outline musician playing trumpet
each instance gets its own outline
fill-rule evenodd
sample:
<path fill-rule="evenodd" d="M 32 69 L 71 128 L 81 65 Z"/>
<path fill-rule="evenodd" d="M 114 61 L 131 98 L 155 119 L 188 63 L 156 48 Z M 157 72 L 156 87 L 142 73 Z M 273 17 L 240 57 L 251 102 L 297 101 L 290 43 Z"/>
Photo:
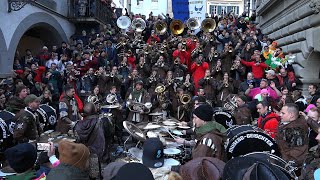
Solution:
<path fill-rule="evenodd" d="M 159 78 L 163 79 L 165 78 L 167 73 L 169 69 L 169 67 L 164 61 L 164 57 L 161 55 L 160 55 L 158 60 L 157 61 L 154 65 L 153 68 L 156 68 L 158 71 Z"/>
<path fill-rule="evenodd" d="M 184 92 L 190 95 L 191 96 L 193 96 L 195 91 L 194 83 L 191 78 L 191 76 L 189 73 L 185 76 L 184 81 L 180 87 L 184 90 Z"/>
<path fill-rule="evenodd" d="M 206 96 L 206 99 L 211 102 L 211 103 L 216 102 L 216 94 L 217 83 L 215 79 L 213 77 L 212 79 L 211 73 L 209 69 L 208 68 L 205 72 L 205 77 L 199 80 L 199 86 L 203 89 Z"/>
<path fill-rule="evenodd" d="M 218 94 L 216 98 L 217 98 L 217 106 L 222 107 L 222 106 L 226 100 L 229 94 L 232 94 L 234 90 L 233 80 L 230 78 L 228 73 L 226 72 L 225 71 L 223 78 L 220 82 L 217 83 L 217 88 Z"/>
<path fill-rule="evenodd" d="M 223 76 L 222 67 L 221 59 L 218 59 L 215 65 L 215 67 L 214 65 L 211 71 L 212 77 L 217 80 L 222 80 Z"/>
<path fill-rule="evenodd" d="M 205 72 L 209 67 L 208 63 L 206 62 L 204 62 L 203 54 L 200 54 L 195 63 L 194 61 L 192 65 L 191 64 L 191 69 L 193 80 L 193 81 L 195 84 L 195 89 L 198 89 L 198 81 L 205 76 Z"/>

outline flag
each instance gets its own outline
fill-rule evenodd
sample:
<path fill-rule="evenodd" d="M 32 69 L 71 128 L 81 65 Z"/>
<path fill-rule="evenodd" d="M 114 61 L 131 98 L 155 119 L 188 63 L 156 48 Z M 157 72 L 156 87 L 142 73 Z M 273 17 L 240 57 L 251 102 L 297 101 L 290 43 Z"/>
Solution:
<path fill-rule="evenodd" d="M 195 18 L 199 20 L 201 22 L 205 19 L 206 7 L 206 1 L 204 0 L 172 0 L 173 18 L 181 20 L 182 22 L 186 22 L 189 18 Z"/>

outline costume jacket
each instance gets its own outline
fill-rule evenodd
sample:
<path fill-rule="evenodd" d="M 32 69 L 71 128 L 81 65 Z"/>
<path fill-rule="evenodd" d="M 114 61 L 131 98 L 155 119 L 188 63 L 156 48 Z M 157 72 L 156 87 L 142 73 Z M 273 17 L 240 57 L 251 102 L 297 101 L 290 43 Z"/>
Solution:
<path fill-rule="evenodd" d="M 279 125 L 275 139 L 279 147 L 282 158 L 286 161 L 293 161 L 295 162 L 295 166 L 301 166 L 303 163 L 305 159 L 308 152 L 308 126 L 306 121 L 303 117 L 299 117 L 299 118 L 286 124 L 282 122 Z"/>
<path fill-rule="evenodd" d="M 212 121 L 211 121 L 206 124 L 200 127 L 195 129 L 196 137 L 196 144 L 192 152 L 192 157 L 193 159 L 199 157 L 214 157 L 223 160 L 225 156 L 224 149 L 224 136 L 225 135 L 221 134 L 225 132 L 220 132 L 216 122 Z"/>
<path fill-rule="evenodd" d="M 262 129 L 269 135 L 273 138 L 275 138 L 276 135 L 279 122 L 279 116 L 276 114 L 272 112 L 270 113 L 266 113 L 268 114 L 259 117 L 258 122 L 258 127 Z"/>
<path fill-rule="evenodd" d="M 236 122 L 237 125 L 242 125 L 251 124 L 252 117 L 251 112 L 247 105 L 246 104 L 237 108 L 236 109 L 234 113 L 234 115 Z"/>

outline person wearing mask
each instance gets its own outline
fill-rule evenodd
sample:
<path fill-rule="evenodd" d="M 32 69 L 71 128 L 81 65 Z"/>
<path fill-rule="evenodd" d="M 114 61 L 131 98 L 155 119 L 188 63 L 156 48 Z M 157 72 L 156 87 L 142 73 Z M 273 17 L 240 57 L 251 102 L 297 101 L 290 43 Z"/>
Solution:
<path fill-rule="evenodd" d="M 15 121 L 16 122 L 14 127 L 13 136 L 14 140 L 18 143 L 23 143 L 31 141 L 35 141 L 39 138 L 41 133 L 42 133 L 42 128 L 39 121 L 39 116 L 37 110 L 39 108 L 40 102 L 40 98 L 32 94 L 27 96 L 24 100 L 24 102 L 27 106 L 27 107 L 23 109 L 14 117 Z"/>

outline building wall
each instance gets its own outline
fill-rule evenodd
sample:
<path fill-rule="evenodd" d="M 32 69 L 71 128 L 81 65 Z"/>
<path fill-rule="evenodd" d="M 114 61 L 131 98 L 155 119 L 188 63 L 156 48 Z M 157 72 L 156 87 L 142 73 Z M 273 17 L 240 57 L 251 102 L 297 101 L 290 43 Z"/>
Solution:
<path fill-rule="evenodd" d="M 304 84 L 304 91 L 309 83 L 319 83 L 320 61 L 320 43 L 319 39 L 320 35 L 320 13 L 319 15 L 320 7 L 320 0 L 259 0 L 257 3 L 257 9 L 259 25 L 263 33 L 267 34 L 271 38 L 275 39 L 285 52 L 291 52 L 296 55 L 296 60 L 297 64 L 294 64 L 296 74 L 301 77 L 301 80 Z"/>
<path fill-rule="evenodd" d="M 225 15 L 226 14 L 232 9 L 235 14 L 242 14 L 244 10 L 244 0 L 207 0 L 207 13 L 210 14 L 211 14 L 213 7 L 215 10 L 213 11 L 217 13 L 215 14 L 221 14 L 224 8 Z"/>
<path fill-rule="evenodd" d="M 148 18 L 149 13 L 152 11 L 154 16 L 156 16 L 161 13 L 166 14 L 168 10 L 168 1 L 166 0 L 131 0 L 131 12 L 134 12 L 132 13 L 137 14 L 141 13 L 142 15 L 146 15 Z"/>
<path fill-rule="evenodd" d="M 74 25 L 67 20 L 66 16 L 68 12 L 67 5 L 67 1 L 60 1 L 56 0 L 57 13 L 53 13 L 28 4 L 25 7 L 18 11 L 13 11 L 9 13 L 7 12 L 8 5 L 8 1 L 0 1 L 0 42 L 0 52 L 2 52 L 0 58 L 0 77 L 4 77 L 11 73 L 13 62 L 14 55 L 18 44 L 24 33 L 31 28 L 36 27 L 42 27 L 49 30 L 52 33 L 47 35 L 56 37 L 56 39 L 66 41 L 74 34 L 75 30 Z M 1 37 L 1 31 L 3 35 L 3 40 Z"/>

